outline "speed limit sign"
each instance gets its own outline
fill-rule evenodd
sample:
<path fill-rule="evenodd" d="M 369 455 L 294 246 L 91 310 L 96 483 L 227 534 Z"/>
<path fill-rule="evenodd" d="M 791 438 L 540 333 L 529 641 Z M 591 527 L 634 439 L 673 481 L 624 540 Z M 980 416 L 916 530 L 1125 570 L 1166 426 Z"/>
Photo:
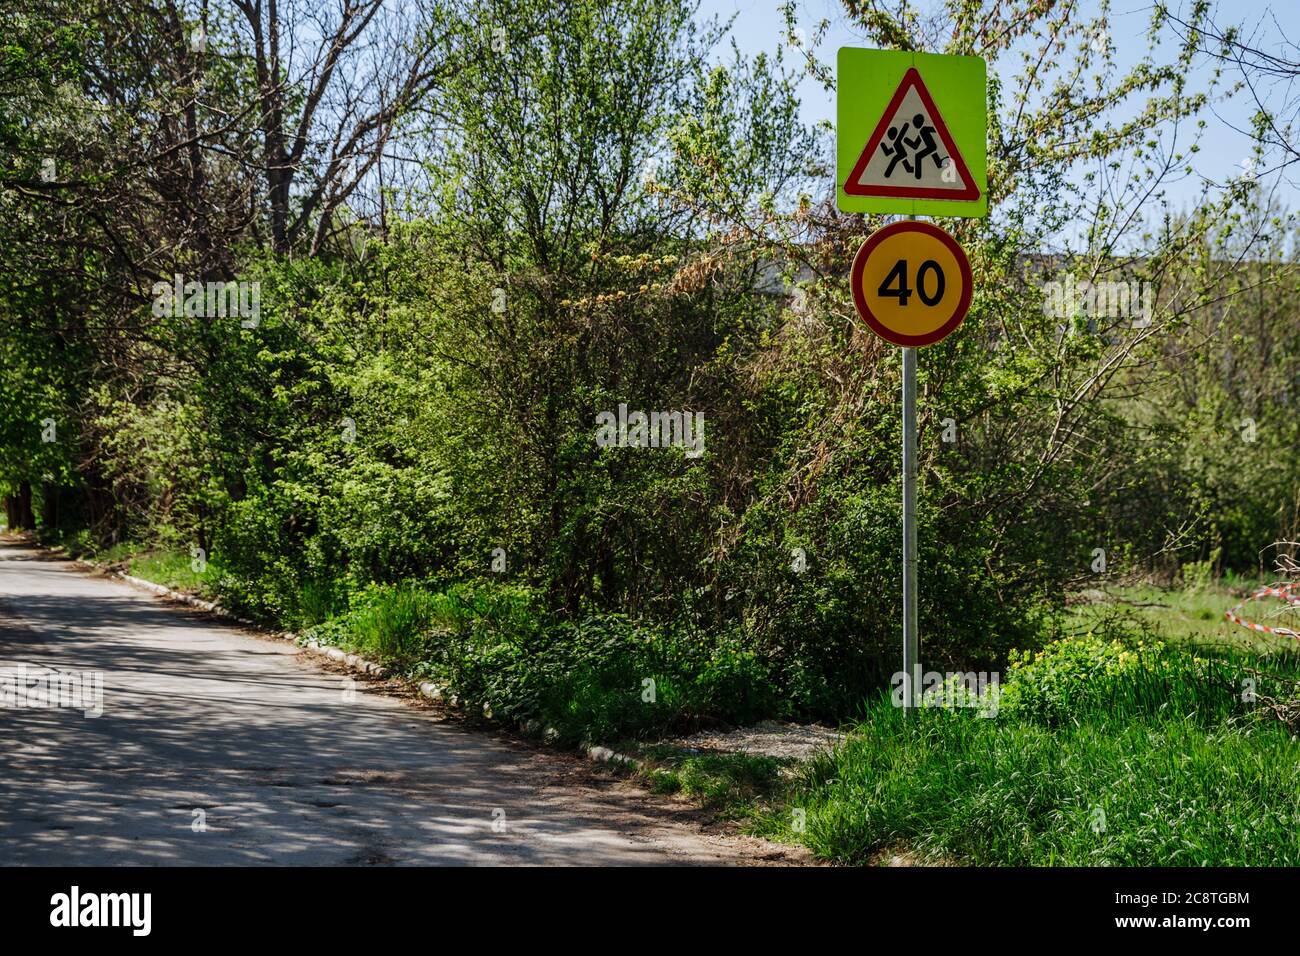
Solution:
<path fill-rule="evenodd" d="M 972 272 L 965 251 L 949 233 L 927 222 L 901 221 L 879 229 L 868 238 L 855 257 L 851 273 L 851 286 L 857 311 L 875 333 L 891 343 L 907 348 L 938 343 L 962 323 L 972 299 Z"/>

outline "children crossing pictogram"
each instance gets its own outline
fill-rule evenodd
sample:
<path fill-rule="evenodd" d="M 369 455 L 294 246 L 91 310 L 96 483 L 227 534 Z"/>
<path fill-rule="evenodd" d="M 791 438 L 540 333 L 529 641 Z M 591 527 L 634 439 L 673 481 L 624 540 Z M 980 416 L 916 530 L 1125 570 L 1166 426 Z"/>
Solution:
<path fill-rule="evenodd" d="M 946 156 L 940 155 L 935 139 L 935 128 L 929 125 L 923 113 L 918 113 L 909 121 L 905 121 L 901 126 L 891 127 L 887 134 L 888 143 L 881 143 L 880 150 L 891 158 L 883 175 L 889 180 L 900 161 L 905 171 L 912 174 L 920 181 L 923 175 L 925 158 L 933 156 L 936 169 L 942 170 L 947 160 Z M 907 136 L 909 123 L 914 125 L 916 136 L 914 140 Z M 907 149 L 915 150 L 909 163 Z"/>
<path fill-rule="evenodd" d="M 917 69 L 913 67 L 908 69 L 843 185 L 847 195 L 958 200 L 979 199 L 980 191 Z"/>

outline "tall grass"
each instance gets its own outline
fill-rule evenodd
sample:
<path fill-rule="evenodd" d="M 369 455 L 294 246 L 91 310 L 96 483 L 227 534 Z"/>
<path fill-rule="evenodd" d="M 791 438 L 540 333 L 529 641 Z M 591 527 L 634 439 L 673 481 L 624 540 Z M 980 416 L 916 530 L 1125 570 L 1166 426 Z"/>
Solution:
<path fill-rule="evenodd" d="M 308 580 L 299 587 L 298 598 L 296 604 L 296 623 L 301 627 L 310 627 L 328 620 L 334 613 L 337 601 L 336 589 L 332 581 Z"/>
<path fill-rule="evenodd" d="M 804 842 L 827 858 L 858 865 L 901 843 L 925 860 L 988 865 L 1300 865 L 1300 746 L 1284 726 L 1253 707 L 1254 694 L 1295 694 L 1297 667 L 1294 657 L 1271 661 L 1272 673 L 1260 673 L 1258 658 L 1234 655 L 1210 658 L 1158 644 L 1134 645 L 1091 638 L 1052 643 L 1038 653 L 1014 655 L 995 718 L 982 718 L 967 710 L 925 709 L 909 718 L 885 697 L 871 703 L 863 722 L 842 746 L 812 763 L 794 788 L 791 805 L 805 811 L 806 829 L 794 833 L 788 812 L 768 818 L 768 829 Z"/>
<path fill-rule="evenodd" d="M 439 602 L 434 596 L 416 586 L 403 585 L 373 589 L 347 617 L 346 626 L 351 642 L 361 650 L 390 661 L 402 662 L 418 658 L 424 651 L 430 631 L 439 616 Z"/>
<path fill-rule="evenodd" d="M 211 557 L 207 557 L 202 571 L 195 570 L 194 560 L 189 553 L 177 551 L 156 551 L 138 555 L 130 559 L 129 566 L 131 575 L 177 590 L 207 595 L 212 593 L 215 583 L 221 572 L 219 562 Z"/>
<path fill-rule="evenodd" d="M 1300 866 L 1300 749 L 1279 724 L 1207 730 L 1193 722 L 1172 717 L 1112 724 L 1090 722 L 1053 728 L 941 711 L 923 712 L 913 721 L 883 701 L 842 747 L 811 765 L 791 806 L 805 810 L 805 831 L 792 834 L 788 812 L 770 820 L 771 828 L 803 841 L 822 857 L 852 864 L 869 863 L 877 852 L 903 843 L 924 860 L 989 865 L 1269 865 Z"/>

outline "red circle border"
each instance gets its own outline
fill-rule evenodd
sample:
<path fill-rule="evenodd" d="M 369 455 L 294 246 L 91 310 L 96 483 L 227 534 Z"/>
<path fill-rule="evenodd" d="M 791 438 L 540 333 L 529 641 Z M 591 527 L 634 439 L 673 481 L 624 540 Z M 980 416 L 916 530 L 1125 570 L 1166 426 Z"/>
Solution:
<path fill-rule="evenodd" d="M 934 344 L 945 338 L 960 326 L 968 313 L 973 293 L 973 277 L 969 260 L 961 246 L 948 232 L 928 222 L 905 220 L 882 227 L 868 237 L 854 257 L 850 279 L 855 306 L 860 316 L 876 334 L 890 343 L 903 347 L 916 347 Z M 961 271 L 963 282 L 962 293 L 952 317 L 944 325 L 925 335 L 905 335 L 891 330 L 872 314 L 862 289 L 862 280 L 867 260 L 874 249 L 887 238 L 902 232 L 921 232 L 929 235 L 943 243 L 953 255 Z"/>

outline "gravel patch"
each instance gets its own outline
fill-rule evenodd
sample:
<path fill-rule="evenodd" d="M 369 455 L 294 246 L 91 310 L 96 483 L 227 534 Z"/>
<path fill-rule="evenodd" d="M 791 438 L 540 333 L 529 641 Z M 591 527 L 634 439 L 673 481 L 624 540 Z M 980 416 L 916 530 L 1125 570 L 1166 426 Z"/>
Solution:
<path fill-rule="evenodd" d="M 726 732 L 704 732 L 666 742 L 684 749 L 720 752 L 734 752 L 780 758 L 792 758 L 803 761 L 832 748 L 844 738 L 843 734 L 831 728 L 817 725 L 803 725 L 773 721 L 765 721 L 755 725 Z"/>

